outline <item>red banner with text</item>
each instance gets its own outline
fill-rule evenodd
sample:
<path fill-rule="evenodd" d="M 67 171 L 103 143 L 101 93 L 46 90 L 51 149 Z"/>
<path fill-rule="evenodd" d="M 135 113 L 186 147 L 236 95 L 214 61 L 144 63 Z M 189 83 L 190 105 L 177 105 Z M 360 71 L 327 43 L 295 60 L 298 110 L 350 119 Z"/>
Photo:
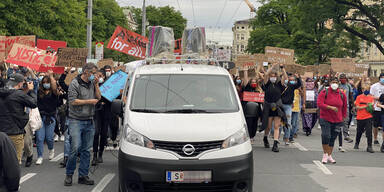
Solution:
<path fill-rule="evenodd" d="M 128 30 L 120 26 L 117 26 L 114 33 L 109 42 L 107 46 L 107 48 L 121 52 L 129 55 L 143 59 L 145 58 L 146 50 L 146 44 L 148 43 L 148 39 L 138 34 Z"/>
<path fill-rule="evenodd" d="M 248 92 L 243 92 L 243 101 L 257 102 L 262 103 L 264 102 L 264 93 Z"/>

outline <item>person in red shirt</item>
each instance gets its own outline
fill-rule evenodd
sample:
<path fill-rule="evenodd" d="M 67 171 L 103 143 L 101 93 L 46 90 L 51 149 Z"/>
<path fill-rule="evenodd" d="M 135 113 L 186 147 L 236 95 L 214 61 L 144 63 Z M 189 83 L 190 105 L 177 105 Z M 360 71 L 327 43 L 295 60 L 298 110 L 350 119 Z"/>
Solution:
<path fill-rule="evenodd" d="M 332 77 L 329 82 L 330 82 L 330 87 L 321 91 L 318 97 L 317 105 L 320 110 L 320 118 L 319 123 L 321 127 L 322 135 L 323 156 L 322 163 L 325 164 L 329 162 L 335 165 L 336 161 L 332 157 L 332 153 L 335 141 L 337 137 L 341 130 L 341 126 L 343 125 L 343 119 L 346 118 L 347 112 L 347 99 L 345 93 L 338 88 L 339 82 L 336 77 Z"/>
<path fill-rule="evenodd" d="M 367 143 L 368 143 L 367 152 L 374 153 L 373 149 L 372 148 L 372 120 L 373 116 L 367 109 L 370 104 L 371 108 L 374 102 L 374 98 L 373 96 L 369 94 L 370 86 L 369 84 L 365 83 L 364 83 L 362 87 L 363 94 L 359 95 L 356 99 L 355 104 L 357 111 L 357 129 L 356 142 L 354 148 L 355 149 L 359 149 L 359 146 L 360 140 L 364 131 L 366 131 Z M 373 113 L 373 109 L 372 107 L 372 111 Z"/>

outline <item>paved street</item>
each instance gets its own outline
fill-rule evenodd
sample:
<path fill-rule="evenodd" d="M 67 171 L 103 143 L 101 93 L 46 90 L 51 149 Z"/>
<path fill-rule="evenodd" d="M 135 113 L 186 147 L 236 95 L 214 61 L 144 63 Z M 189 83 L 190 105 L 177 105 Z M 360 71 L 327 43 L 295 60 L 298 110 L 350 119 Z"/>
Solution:
<path fill-rule="evenodd" d="M 337 165 L 328 165 L 324 166 L 319 163 L 321 156 L 320 130 L 316 126 L 313 131 L 312 135 L 308 137 L 300 133 L 296 143 L 288 147 L 282 146 L 279 153 L 274 153 L 262 146 L 261 135 L 259 135 L 254 146 L 255 161 L 254 180 L 254 191 L 261 192 L 339 192 L 343 191 L 354 192 L 377 192 L 382 191 L 382 185 L 384 169 L 384 154 L 379 152 L 379 146 L 373 146 L 376 153 L 372 154 L 365 152 L 366 144 L 365 137 L 361 142 L 360 150 L 353 150 L 353 144 L 343 143 L 348 152 L 343 153 L 336 151 L 334 155 L 337 162 Z M 75 178 L 73 187 L 64 187 L 63 184 L 65 169 L 59 168 L 60 156 L 63 150 L 63 142 L 56 142 L 55 146 L 57 158 L 52 161 L 45 160 L 42 166 L 38 166 L 34 165 L 29 168 L 22 168 L 22 177 L 21 192 L 48 192 L 52 191 L 59 192 L 118 192 L 117 151 L 106 151 L 104 159 L 105 163 L 96 167 L 92 167 L 90 177 L 96 180 L 96 186 L 88 186 L 78 185 Z M 351 129 L 354 138 L 355 126 Z M 380 142 L 383 140 L 380 135 Z M 77 178 L 77 174 L 73 177 Z"/>

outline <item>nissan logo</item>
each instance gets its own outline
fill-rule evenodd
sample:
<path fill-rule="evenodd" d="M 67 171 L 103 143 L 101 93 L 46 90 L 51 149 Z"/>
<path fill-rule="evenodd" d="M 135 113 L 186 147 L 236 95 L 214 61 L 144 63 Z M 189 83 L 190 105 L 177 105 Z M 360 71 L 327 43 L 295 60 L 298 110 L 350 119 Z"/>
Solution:
<path fill-rule="evenodd" d="M 188 144 L 186 145 L 182 148 L 182 149 L 184 153 L 185 154 L 189 156 L 193 154 L 195 151 L 195 149 L 193 145 L 189 144 Z"/>

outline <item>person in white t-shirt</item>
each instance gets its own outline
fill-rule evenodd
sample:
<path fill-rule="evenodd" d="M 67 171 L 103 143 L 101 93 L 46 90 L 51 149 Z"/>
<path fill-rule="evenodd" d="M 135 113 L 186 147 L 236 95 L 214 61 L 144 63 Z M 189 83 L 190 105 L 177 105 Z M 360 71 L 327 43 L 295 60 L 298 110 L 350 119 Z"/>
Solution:
<path fill-rule="evenodd" d="M 381 126 L 381 114 L 383 114 L 384 112 L 381 108 L 377 106 L 377 103 L 380 97 L 380 95 L 384 93 L 384 73 L 381 73 L 379 78 L 380 80 L 380 81 L 372 85 L 370 90 L 370 94 L 374 96 L 375 102 L 374 106 L 373 123 L 374 142 L 374 144 L 379 145 L 381 145 L 380 144 L 377 138 L 378 134 L 378 127 L 383 126 L 382 124 Z"/>

